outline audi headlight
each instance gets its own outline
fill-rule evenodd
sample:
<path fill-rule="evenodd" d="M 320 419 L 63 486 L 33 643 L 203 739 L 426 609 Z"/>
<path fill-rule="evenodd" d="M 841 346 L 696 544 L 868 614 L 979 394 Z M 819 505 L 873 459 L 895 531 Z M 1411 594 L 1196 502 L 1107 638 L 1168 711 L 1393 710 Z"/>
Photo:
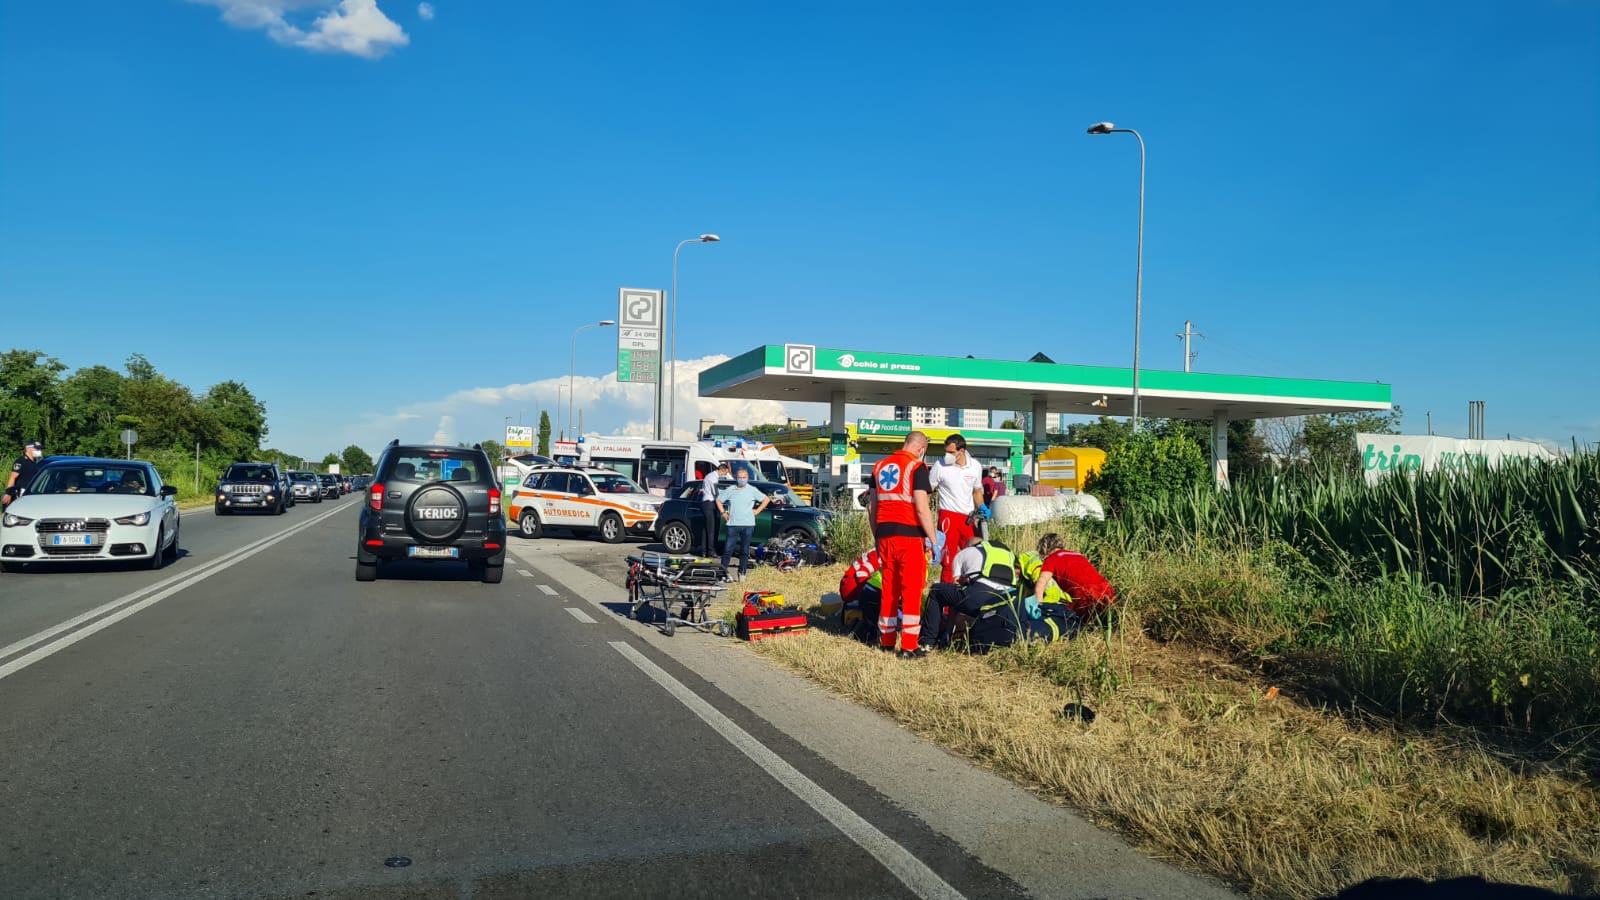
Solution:
<path fill-rule="evenodd" d="M 3 525 L 6 527 L 13 527 L 24 526 L 32 524 L 35 520 L 8 513 L 3 518 Z"/>
<path fill-rule="evenodd" d="M 147 511 L 135 515 L 118 518 L 114 520 L 116 524 L 130 526 L 143 526 L 148 524 L 151 519 L 151 514 Z"/>

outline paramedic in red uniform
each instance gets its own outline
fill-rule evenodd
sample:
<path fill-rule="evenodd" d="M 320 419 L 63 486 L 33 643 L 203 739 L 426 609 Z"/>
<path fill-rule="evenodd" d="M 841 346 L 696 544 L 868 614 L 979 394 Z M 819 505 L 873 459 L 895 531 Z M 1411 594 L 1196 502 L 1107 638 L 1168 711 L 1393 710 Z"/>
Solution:
<path fill-rule="evenodd" d="M 900 658 L 915 658 L 926 652 L 919 649 L 923 589 L 927 578 L 927 547 L 931 547 L 937 534 L 929 501 L 931 492 L 928 469 L 923 461 L 928 445 L 927 435 L 915 430 L 906 436 L 902 448 L 874 465 L 867 495 L 869 516 L 883 568 L 882 599 L 878 621 L 881 649 L 894 650 L 898 639 Z"/>
<path fill-rule="evenodd" d="M 1046 593 L 1051 585 L 1059 586 L 1068 597 L 1067 604 L 1082 621 L 1092 621 L 1104 613 L 1116 600 L 1116 590 L 1082 553 L 1066 550 L 1060 536 L 1054 532 L 1045 534 L 1039 541 L 1037 547 L 1043 568 L 1035 584 L 1034 596 L 1037 601 L 1048 602 Z"/>

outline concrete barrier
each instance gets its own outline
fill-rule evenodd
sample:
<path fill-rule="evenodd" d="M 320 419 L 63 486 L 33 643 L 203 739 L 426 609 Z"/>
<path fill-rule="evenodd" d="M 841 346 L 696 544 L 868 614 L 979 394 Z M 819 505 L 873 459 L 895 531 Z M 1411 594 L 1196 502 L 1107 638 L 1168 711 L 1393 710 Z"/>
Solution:
<path fill-rule="evenodd" d="M 1065 518 L 1090 518 L 1103 521 L 1105 516 L 1102 504 L 1093 495 L 1081 494 L 1046 496 L 1006 495 L 996 498 L 990 503 L 994 524 L 1004 526 L 1044 523 Z"/>

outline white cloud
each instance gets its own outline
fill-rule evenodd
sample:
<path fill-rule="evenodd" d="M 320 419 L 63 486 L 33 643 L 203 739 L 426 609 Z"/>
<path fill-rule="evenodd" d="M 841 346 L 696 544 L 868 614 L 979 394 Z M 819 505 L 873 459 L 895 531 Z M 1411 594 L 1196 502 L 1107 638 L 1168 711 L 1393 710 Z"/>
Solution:
<path fill-rule="evenodd" d="M 422 421 L 438 421 L 434 440 L 445 443 L 499 439 L 506 418 L 537 426 L 540 409 L 549 411 L 553 434 L 561 433 L 567 414 L 567 376 L 562 375 L 524 383 L 462 389 L 441 398 L 408 405 L 392 411 L 367 413 L 340 439 L 376 448 L 397 437 L 404 441 L 422 437 L 411 431 Z M 678 363 L 676 433 L 679 440 L 692 438 L 701 417 L 737 427 L 783 422 L 788 416 L 806 417 L 811 424 L 821 424 L 827 415 L 826 405 L 802 403 L 783 404 L 776 401 L 702 398 L 698 396 L 698 375 L 730 357 L 718 355 Z M 579 375 L 572 380 L 572 419 L 582 418 L 585 434 L 653 435 L 654 390 L 651 385 L 618 383 L 614 370 L 600 377 Z M 887 415 L 887 410 L 851 408 L 853 416 Z"/>
<path fill-rule="evenodd" d="M 435 17 L 435 10 L 433 5 L 427 2 L 423 2 L 418 5 L 417 10 L 419 17 L 425 21 L 432 21 Z"/>
<path fill-rule="evenodd" d="M 271 39 L 281 44 L 322 52 L 344 52 L 370 59 L 380 58 L 394 48 L 409 45 L 409 38 L 399 24 L 390 19 L 379 9 L 377 0 L 189 0 L 220 9 L 225 22 L 239 28 L 265 30 Z"/>

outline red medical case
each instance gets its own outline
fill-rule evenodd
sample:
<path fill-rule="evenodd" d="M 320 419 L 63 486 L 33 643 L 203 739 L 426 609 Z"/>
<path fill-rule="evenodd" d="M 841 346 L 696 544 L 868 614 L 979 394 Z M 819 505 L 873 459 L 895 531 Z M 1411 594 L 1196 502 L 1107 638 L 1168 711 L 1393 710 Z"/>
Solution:
<path fill-rule="evenodd" d="M 805 614 L 797 610 L 782 608 L 770 608 L 753 614 L 741 611 L 736 618 L 736 631 L 738 638 L 746 640 L 762 640 L 781 635 L 805 632 L 809 628 Z"/>

